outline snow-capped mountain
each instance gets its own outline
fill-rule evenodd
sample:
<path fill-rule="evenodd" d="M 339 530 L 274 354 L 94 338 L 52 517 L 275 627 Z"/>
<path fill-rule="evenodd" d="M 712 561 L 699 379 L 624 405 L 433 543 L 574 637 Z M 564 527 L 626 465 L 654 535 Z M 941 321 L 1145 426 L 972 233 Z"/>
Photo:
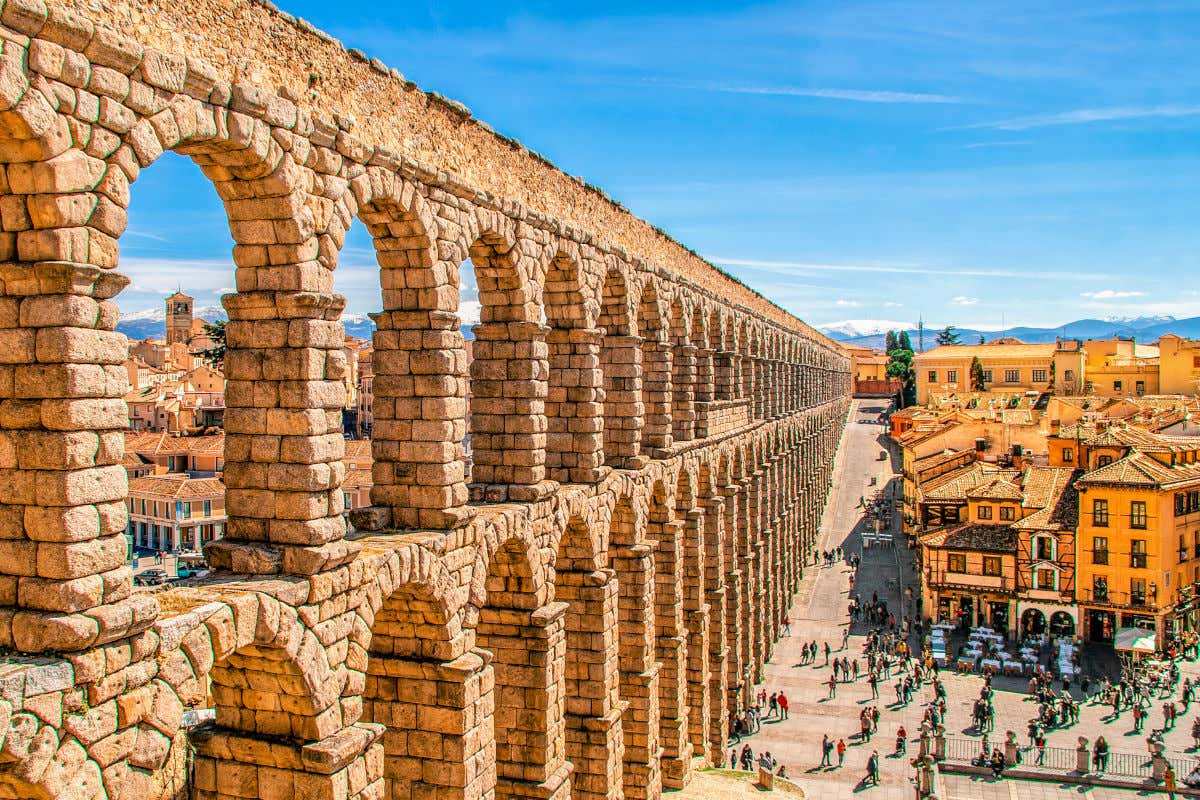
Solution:
<path fill-rule="evenodd" d="M 124 323 L 145 322 L 165 322 L 166 315 L 164 307 L 160 306 L 133 312 L 120 314 L 120 322 Z M 221 306 L 201 306 L 194 309 L 194 316 L 211 322 L 227 318 L 225 311 Z"/>
<path fill-rule="evenodd" d="M 863 320 L 847 320 L 818 326 L 818 330 L 837 339 L 842 339 L 883 334 L 890 330 L 905 330 L 916 327 L 914 323 L 888 320 Z"/>
<path fill-rule="evenodd" d="M 1134 329 L 1138 329 L 1160 324 L 1173 322 L 1178 319 L 1171 315 L 1141 315 L 1137 316 L 1108 316 L 1103 318 L 1103 321 L 1122 324 Z"/>

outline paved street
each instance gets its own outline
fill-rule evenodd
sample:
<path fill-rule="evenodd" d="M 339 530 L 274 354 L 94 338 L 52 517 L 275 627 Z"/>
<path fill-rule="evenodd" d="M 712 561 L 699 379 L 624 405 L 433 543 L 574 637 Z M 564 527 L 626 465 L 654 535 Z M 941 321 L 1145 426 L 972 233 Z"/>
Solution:
<path fill-rule="evenodd" d="M 925 704 L 932 699 L 932 688 L 927 683 L 907 707 L 895 708 L 894 678 L 879 681 L 879 699 L 873 700 L 865 676 L 865 625 L 855 623 L 846 650 L 837 652 L 849 621 L 847 606 L 854 577 L 854 592 L 868 602 L 875 591 L 899 617 L 903 588 L 915 584 L 911 556 L 901 538 L 898 515 L 892 515 L 896 546 L 862 549 L 862 498 L 885 486 L 900 464 L 876 459 L 885 446 L 882 425 L 863 422 L 876 419 L 885 401 L 857 400 L 838 457 L 831 500 L 823 520 L 821 549 L 842 547 L 849 552 L 863 552 L 857 577 L 843 563 L 808 568 L 790 612 L 791 636 L 780 641 L 765 671 L 764 689 L 769 693 L 783 690 L 789 698 L 790 719 L 765 722 L 760 732 L 743 740 L 757 753 L 767 749 L 786 767 L 788 776 L 802 785 L 810 798 L 839 798 L 860 790 L 883 799 L 913 797 L 909 759 L 895 754 L 896 730 L 902 722 L 912 740 L 916 735 Z M 1144 734 L 1134 734 L 1128 711 L 1116 722 L 1107 722 L 1108 707 L 1085 705 L 1080 725 L 1048 733 L 1050 747 L 1074 747 L 1079 734 L 1093 738 L 1103 729 L 1113 751 L 1146 754 Z M 993 782 L 949 776 L 944 797 L 1033 798 L 1060 796 L 1065 790 L 1056 783 Z M 1024 692 L 1024 681 L 997 682 L 995 727 L 991 741 L 1002 741 L 1005 730 L 1014 730 L 1026 744 L 1026 726 L 1036 707 Z M 948 694 L 947 735 L 964 739 L 971 734 L 970 706 L 982 686 L 981 677 L 941 672 Z M 830 670 L 821 654 L 814 665 L 800 665 L 802 645 L 810 641 L 829 642 L 836 655 L 860 659 L 863 678 L 838 685 L 836 699 L 827 699 Z M 1189 754 L 1191 725 L 1197 711 L 1195 704 L 1166 736 L 1169 756 Z M 823 733 L 847 744 L 843 767 L 819 768 Z M 860 710 L 873 705 L 882 712 L 877 732 L 868 743 L 858 740 Z M 867 759 L 874 749 L 880 755 L 881 785 L 876 787 L 862 785 Z M 1070 792 L 1096 798 L 1129 796 L 1132 792 L 1116 789 L 1077 790 Z M 1151 709 L 1146 730 L 1162 725 L 1161 702 Z M 1184 674 L 1195 674 L 1195 664 L 1187 664 Z"/>

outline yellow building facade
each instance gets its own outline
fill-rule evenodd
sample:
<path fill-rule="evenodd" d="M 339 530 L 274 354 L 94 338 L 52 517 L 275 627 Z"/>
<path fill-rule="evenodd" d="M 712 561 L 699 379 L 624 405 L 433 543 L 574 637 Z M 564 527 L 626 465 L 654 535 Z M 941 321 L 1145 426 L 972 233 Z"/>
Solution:
<path fill-rule="evenodd" d="M 979 389 L 971 384 L 971 366 L 977 357 L 983 369 L 983 391 L 1021 392 L 1025 391 L 1042 392 L 1050 388 L 1052 379 L 1075 384 L 1085 372 L 1085 355 L 1074 341 L 1043 344 L 1025 344 L 1009 337 L 978 345 L 944 345 L 916 355 L 912 363 L 916 374 L 917 402 L 923 405 L 928 403 L 931 392 L 959 392 Z"/>
<path fill-rule="evenodd" d="M 1076 597 L 1083 625 L 1083 635 L 1091 641 L 1112 642 L 1121 628 L 1153 630 L 1159 649 L 1183 630 L 1196 630 L 1197 612 L 1193 607 L 1195 586 L 1200 580 L 1200 443 L 1193 438 L 1157 436 L 1134 428 L 1110 428 L 1088 439 L 1050 449 L 1052 454 L 1070 451 L 1088 472 L 1075 483 L 1079 493 L 1079 519 L 1077 529 Z"/>

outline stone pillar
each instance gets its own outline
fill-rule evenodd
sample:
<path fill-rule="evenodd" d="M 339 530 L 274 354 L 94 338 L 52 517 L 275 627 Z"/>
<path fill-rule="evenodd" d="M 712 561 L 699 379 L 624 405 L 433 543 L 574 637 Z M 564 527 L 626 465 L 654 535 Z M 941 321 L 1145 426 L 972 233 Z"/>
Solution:
<path fill-rule="evenodd" d="M 393 311 L 371 315 L 377 327 L 373 337 L 373 403 L 371 504 L 379 511 L 381 527 L 447 530 L 465 526 L 472 517 L 465 480 L 463 441 L 466 435 L 466 384 L 467 364 L 459 318 L 453 311 Z"/>
<path fill-rule="evenodd" d="M 550 377 L 546 407 L 547 429 L 547 469 L 550 479 L 570 483 L 596 483 L 608 472 L 604 468 L 604 404 L 603 373 L 600 362 L 602 332 L 597 329 L 576 328 L 572 329 L 551 329 L 547 336 Z"/>
<path fill-rule="evenodd" d="M 224 538 L 206 545 L 206 559 L 214 568 L 249 574 L 281 573 L 312 574 L 338 566 L 352 559 L 358 547 L 346 544 L 341 485 L 345 473 L 342 413 L 345 403 L 344 376 L 347 368 L 343 329 L 339 319 L 346 300 L 338 295 L 298 292 L 255 292 L 226 295 L 222 298 L 230 319 L 227 328 L 224 485 L 227 520 Z"/>
<path fill-rule="evenodd" d="M 642 357 L 641 338 L 636 336 L 606 334 L 602 341 L 601 360 L 604 378 L 604 447 L 605 463 L 610 466 L 625 469 L 641 469 L 649 459 L 640 453 L 643 416 L 641 361 Z"/>
<path fill-rule="evenodd" d="M 624 756 L 623 785 L 625 798 L 632 800 L 653 800 L 660 796 L 662 786 L 659 711 L 659 665 L 655 658 L 655 623 L 646 613 L 647 608 L 656 608 L 654 593 L 654 565 L 650 547 L 646 545 L 618 546 L 609 555 L 617 573 L 619 591 L 620 697 L 626 704 L 623 714 Z"/>
<path fill-rule="evenodd" d="M 127 339 L 113 330 L 119 313 L 110 299 L 129 282 L 124 276 L 83 263 L 40 262 L 0 266 L 3 288 L 0 309 L 0 603 L 16 609 L 4 611 L 0 646 L 27 652 L 76 651 L 129 636 L 150 627 L 159 611 L 153 596 L 131 596 L 131 571 L 127 564 L 125 539 L 127 479 L 122 463 L 128 414 L 123 398 L 129 383 L 122 364 L 127 354 Z"/>
<path fill-rule="evenodd" d="M 496 798 L 535 798 L 539 800 L 564 800 L 570 796 L 570 763 L 565 760 L 565 678 L 562 668 L 566 656 L 565 603 L 552 602 L 530 612 L 514 609 L 484 609 L 477 628 L 478 642 L 494 654 L 493 667 L 495 675 L 494 732 L 496 743 Z"/>
<path fill-rule="evenodd" d="M 745 597 L 748 577 L 743 569 L 743 562 L 738 544 L 738 533 L 743 512 L 739 498 L 739 486 L 733 483 L 720 488 L 724 499 L 724 530 L 721 539 L 725 569 L 725 645 L 727 649 L 727 684 L 731 709 L 736 709 L 742 702 L 737 693 L 746 680 L 747 655 L 745 630 L 749 627 Z"/>
<path fill-rule="evenodd" d="M 695 438 L 695 423 L 696 419 L 695 400 L 696 366 L 696 347 L 685 344 L 674 347 L 672 359 L 673 372 L 672 377 L 672 401 L 671 412 L 673 441 L 678 442 L 690 441 Z"/>
<path fill-rule="evenodd" d="M 738 525 L 738 553 L 745 588 L 742 594 L 743 634 L 743 650 L 752 681 L 757 682 L 761 674 L 762 634 L 761 618 L 762 608 L 762 589 L 758 541 L 759 525 L 757 480 L 753 476 L 741 479 L 740 503 Z"/>
<path fill-rule="evenodd" d="M 642 398 L 644 409 L 644 425 L 642 435 L 642 451 L 652 458 L 664 458 L 668 456 L 672 441 L 671 405 L 672 401 L 671 366 L 671 350 L 663 343 L 643 338 L 642 347 Z"/>
<path fill-rule="evenodd" d="M 662 780 L 664 788 L 681 789 L 689 776 L 692 747 L 688 735 L 687 630 L 684 626 L 685 605 L 682 524 L 675 520 L 659 522 L 651 520 L 648 536 L 654 542 L 656 649 L 656 657 L 659 663 L 659 715 Z"/>
<path fill-rule="evenodd" d="M 696 348 L 695 355 L 695 387 L 694 398 L 697 403 L 710 402 L 714 399 L 715 382 L 714 375 L 714 356 L 713 351 L 706 348 Z"/>
<path fill-rule="evenodd" d="M 727 591 L 725 583 L 725 560 L 722 548 L 724 529 L 724 499 L 718 496 L 709 499 L 704 517 L 705 552 L 704 577 L 709 614 L 708 662 L 709 666 L 709 711 L 706 724 L 707 755 L 711 764 L 721 764 L 724 756 L 724 744 L 728 735 L 729 695 L 729 650 L 725 631 L 728 623 L 726 615 Z"/>
<path fill-rule="evenodd" d="M 684 594 L 684 621 L 687 631 L 687 680 L 688 736 L 694 752 L 706 753 L 708 741 L 706 733 L 709 717 L 710 670 L 709 666 L 710 644 L 710 607 L 707 595 L 705 566 L 707 545 L 703 509 L 694 507 L 685 514 L 683 539 L 685 551 L 683 582 Z"/>
<path fill-rule="evenodd" d="M 425 661 L 374 654 L 369 657 L 363 701 L 363 718 L 386 726 L 383 736 L 383 776 L 386 786 L 385 797 L 433 796 L 450 800 L 471 800 L 494 797 L 495 771 L 495 743 L 491 727 L 485 724 L 494 704 L 491 654 L 475 650 L 447 662 Z"/>
<path fill-rule="evenodd" d="M 770 397 L 771 387 L 768 381 L 768 374 L 765 360 L 758 357 L 752 357 L 748 360 L 749 370 L 753 376 L 753 384 L 754 388 L 748 396 L 752 398 L 752 416 L 756 419 L 770 418 L 771 414 L 771 408 Z"/>
<path fill-rule="evenodd" d="M 546 479 L 546 423 L 545 404 L 548 388 L 549 368 L 546 335 L 549 329 L 539 323 L 514 321 L 481 323 L 475 326 L 471 375 L 470 427 L 472 455 L 471 497 L 476 501 L 499 502 L 509 501 L 532 502 L 553 494 L 556 484 Z"/>
<path fill-rule="evenodd" d="M 735 399 L 735 389 L 736 369 L 735 364 L 736 354 L 729 351 L 717 351 L 714 355 L 714 370 L 715 400 L 721 401 Z"/>
<path fill-rule="evenodd" d="M 244 800 L 248 798 L 324 798 L 328 800 L 380 800 L 384 797 L 382 725 L 359 723 L 319 741 L 307 743 L 297 743 L 282 739 L 226 730 L 209 724 L 193 730 L 188 738 L 195 755 L 191 800 Z"/>
<path fill-rule="evenodd" d="M 619 700 L 618 585 L 614 570 L 608 568 L 591 572 L 561 572 L 556 577 L 556 597 L 566 603 L 567 658 L 565 674 L 566 708 L 566 757 L 574 766 L 572 789 L 574 800 L 601 800 L 618 795 L 623 779 L 624 743 L 622 721 L 623 704 Z"/>

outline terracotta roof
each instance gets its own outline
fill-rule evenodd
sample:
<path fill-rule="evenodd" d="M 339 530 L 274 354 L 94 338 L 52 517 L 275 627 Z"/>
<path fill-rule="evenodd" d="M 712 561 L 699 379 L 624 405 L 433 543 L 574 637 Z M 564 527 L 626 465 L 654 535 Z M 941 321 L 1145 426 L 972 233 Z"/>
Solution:
<path fill-rule="evenodd" d="M 142 433 L 126 432 L 126 450 L 149 456 L 157 455 L 204 454 L 221 456 L 224 452 L 224 432 L 199 436 L 175 436 L 164 432 Z"/>
<path fill-rule="evenodd" d="M 152 496 L 167 499 L 187 500 L 193 498 L 210 498 L 224 495 L 225 489 L 223 482 L 216 478 L 191 478 L 185 474 L 171 474 L 133 478 L 129 483 L 129 495 Z"/>
<path fill-rule="evenodd" d="M 350 490 L 362 488 L 368 488 L 373 486 L 373 478 L 371 470 L 367 469 L 346 469 L 345 477 L 341 485 L 342 490 Z"/>
<path fill-rule="evenodd" d="M 1002 476 L 997 476 L 991 480 L 981 484 L 967 491 L 966 495 L 969 499 L 1022 501 L 1024 496 L 1019 487 Z"/>
<path fill-rule="evenodd" d="M 1012 527 L 1018 530 L 1074 530 L 1078 520 L 1078 494 L 1071 482 L 1078 472 L 1070 468 L 1056 467 L 1032 466 L 1026 471 L 1024 486 L 1026 508 L 1039 508 L 1035 512 L 1014 523 Z"/>
<path fill-rule="evenodd" d="M 1015 553 L 1017 549 L 1018 535 L 1009 525 L 983 525 L 972 522 L 938 530 L 921 537 L 921 543 L 927 546 L 944 549 L 965 550 L 1008 553 Z"/>
<path fill-rule="evenodd" d="M 1123 458 L 1085 474 L 1076 484 L 1089 485 L 1109 484 L 1154 487 L 1164 487 L 1200 481 L 1200 464 L 1196 463 L 1169 466 L 1138 450 L 1133 450 Z"/>
<path fill-rule="evenodd" d="M 349 440 L 345 441 L 344 460 L 348 462 L 352 461 L 356 462 L 371 463 L 373 459 L 370 439 L 363 440 Z"/>
<path fill-rule="evenodd" d="M 976 487 L 996 477 L 1002 477 L 1008 480 L 1016 479 L 1020 472 L 1014 469 L 1003 469 L 981 462 L 975 462 L 960 469 L 945 474 L 932 479 L 919 489 L 923 499 L 942 501 L 965 501 L 969 492 Z"/>

